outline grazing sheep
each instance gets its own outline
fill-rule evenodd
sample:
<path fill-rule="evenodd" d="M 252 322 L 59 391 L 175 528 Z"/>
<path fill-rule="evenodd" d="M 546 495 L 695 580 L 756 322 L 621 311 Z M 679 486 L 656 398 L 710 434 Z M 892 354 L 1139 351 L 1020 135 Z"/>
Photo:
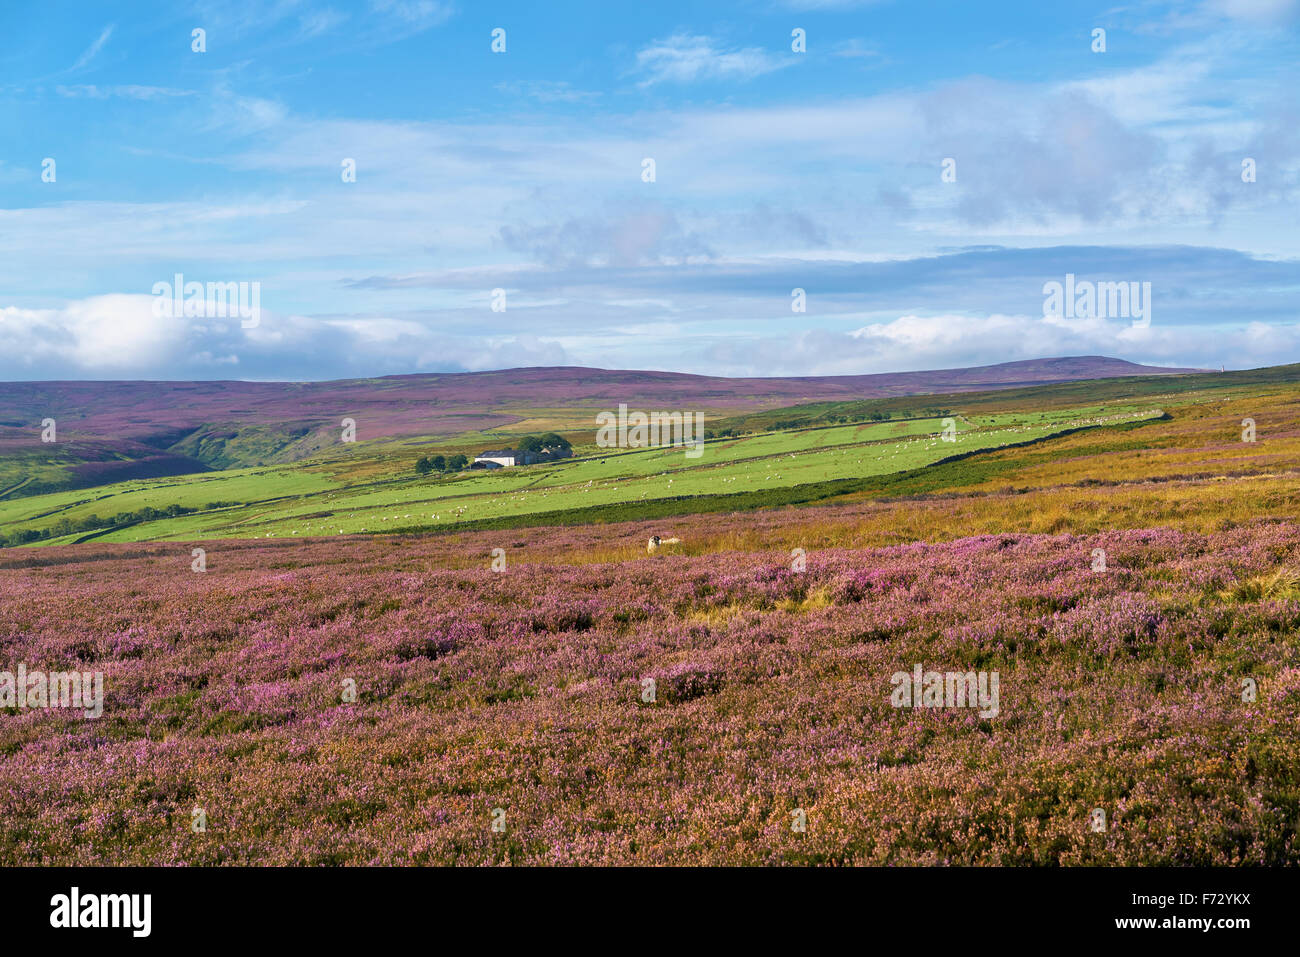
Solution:
<path fill-rule="evenodd" d="M 661 540 L 660 536 L 655 535 L 650 537 L 647 546 L 647 552 L 652 553 L 657 550 L 660 546 L 669 545 L 680 544 L 681 538 L 675 537 Z"/>

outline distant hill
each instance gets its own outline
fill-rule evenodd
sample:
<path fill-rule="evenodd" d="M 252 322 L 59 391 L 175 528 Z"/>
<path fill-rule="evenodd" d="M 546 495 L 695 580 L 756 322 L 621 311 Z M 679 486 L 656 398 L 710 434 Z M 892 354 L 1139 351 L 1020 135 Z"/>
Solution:
<path fill-rule="evenodd" d="M 301 459 L 336 443 L 342 418 L 355 418 L 362 439 L 411 436 L 449 436 L 511 426 L 536 409 L 606 410 L 624 403 L 649 410 L 697 410 L 716 417 L 804 403 L 999 389 L 1089 379 L 1188 373 L 1202 370 L 1149 367 L 1105 356 L 1044 358 L 963 369 L 828 377 L 726 378 L 666 372 L 547 367 L 453 374 L 418 374 L 322 382 L 158 381 L 71 381 L 0 383 L 0 496 L 245 465 Z M 48 446 L 39 441 L 41 422 L 48 417 L 56 420 L 59 442 Z"/>

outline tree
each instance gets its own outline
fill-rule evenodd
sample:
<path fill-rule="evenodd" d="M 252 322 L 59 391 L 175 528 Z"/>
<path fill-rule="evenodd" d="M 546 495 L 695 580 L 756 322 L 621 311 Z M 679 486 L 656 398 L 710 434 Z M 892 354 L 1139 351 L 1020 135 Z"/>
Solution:
<path fill-rule="evenodd" d="M 534 436 L 526 436 L 519 440 L 516 445 L 517 449 L 522 452 L 536 452 L 541 451 L 543 444 L 539 438 Z"/>
<path fill-rule="evenodd" d="M 433 470 L 440 472 L 444 472 L 447 468 L 447 461 L 445 457 L 439 454 L 434 456 L 430 459 L 430 463 Z"/>
<path fill-rule="evenodd" d="M 542 435 L 539 439 L 540 447 L 547 448 L 571 449 L 571 443 L 562 436 L 554 432 L 549 432 Z"/>
<path fill-rule="evenodd" d="M 448 461 L 448 469 L 451 471 L 459 471 L 465 468 L 468 464 L 468 458 L 463 454 L 458 453 L 450 457 Z"/>
<path fill-rule="evenodd" d="M 419 475 L 426 475 L 431 471 L 433 467 L 428 457 L 420 457 L 415 464 L 415 469 Z"/>

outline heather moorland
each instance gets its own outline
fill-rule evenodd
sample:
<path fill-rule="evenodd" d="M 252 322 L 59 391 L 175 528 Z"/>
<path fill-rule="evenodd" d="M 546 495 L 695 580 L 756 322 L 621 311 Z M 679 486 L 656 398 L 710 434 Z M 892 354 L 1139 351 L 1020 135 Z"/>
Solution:
<path fill-rule="evenodd" d="M 802 571 L 783 547 L 578 563 L 528 559 L 528 543 L 483 533 L 450 538 L 214 545 L 206 574 L 191 573 L 187 555 L 165 546 L 86 546 L 4 554 L 0 641 L 8 658 L 105 673 L 106 705 L 101 719 L 24 711 L 0 724 L 3 863 L 244 864 L 499 863 L 1260 864 L 1293 861 L 1300 799 L 1300 679 L 1294 636 L 1300 621 L 1300 526 L 1264 519 L 1212 534 L 1134 529 L 1087 535 L 980 535 L 947 543 L 809 550 Z M 891 674 L 916 668 L 999 673 L 997 710 L 891 707 Z M 566 530 L 547 543 L 553 557 L 609 542 L 613 528 Z M 718 522 L 720 531 L 755 532 L 753 517 Z M 191 831 L 194 808 L 206 814 L 206 831 Z M 1106 813 L 1105 831 L 1089 827 L 1095 808 Z M 646 527 L 629 526 L 615 534 L 641 540 Z M 506 555 L 499 572 L 489 565 L 495 547 Z"/>
<path fill-rule="evenodd" d="M 346 461 L 213 474 L 253 499 L 0 550 L 0 650 L 30 670 L 103 673 L 103 714 L 6 706 L 0 730 L 0 862 L 8 864 L 1292 864 L 1300 802 L 1300 524 L 1300 391 L 1289 369 L 1258 375 L 1099 382 L 943 397 L 969 445 L 943 441 L 907 398 L 739 413 L 694 465 L 653 450 L 452 480 L 350 478 Z M 191 502 L 204 475 L 149 487 L 11 498 L 6 514 L 29 527 L 134 494 L 161 505 Z M 240 536 L 245 517 L 268 524 L 324 507 L 348 494 L 392 525 L 340 534 L 318 521 L 310 536 Z M 449 496 L 451 521 L 408 523 L 387 496 Z M 928 674 L 970 676 L 970 699 L 926 698 Z M 606 497 L 591 506 L 529 508 L 522 503 L 603 486 Z M 362 454 L 404 470 L 410 453 L 381 445 Z M 512 508 L 463 520 L 454 508 L 496 500 Z M 767 479 L 734 492 L 717 486 L 748 475 Z M 900 678 L 915 674 L 915 699 L 899 701 Z M 523 482 L 493 496 L 475 482 Z"/>

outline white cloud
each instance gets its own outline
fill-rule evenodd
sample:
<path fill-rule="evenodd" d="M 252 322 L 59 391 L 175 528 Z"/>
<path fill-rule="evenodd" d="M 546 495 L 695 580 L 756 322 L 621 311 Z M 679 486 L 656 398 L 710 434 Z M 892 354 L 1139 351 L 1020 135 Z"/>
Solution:
<path fill-rule="evenodd" d="M 348 14 L 339 11 L 332 8 L 325 8 L 315 11 L 310 11 L 300 16 L 299 21 L 301 34 L 304 39 L 310 39 L 330 32 L 348 19 Z"/>
<path fill-rule="evenodd" d="M 104 27 L 99 35 L 70 68 L 69 72 L 74 72 L 88 65 L 108 42 L 114 30 L 114 24 Z"/>
<path fill-rule="evenodd" d="M 782 5 L 790 9 L 798 11 L 830 11 L 847 10 L 881 3 L 885 0 L 782 0 Z"/>
<path fill-rule="evenodd" d="M 680 33 L 653 42 L 639 51 L 636 56 L 636 70 L 646 76 L 638 85 L 644 87 L 663 82 L 688 83 L 703 79 L 750 79 L 791 65 L 795 60 L 775 56 L 760 48 L 753 47 L 727 51 L 719 49 L 711 37 Z"/>
<path fill-rule="evenodd" d="M 445 23 L 455 12 L 453 4 L 439 0 L 371 0 L 363 6 L 360 0 L 349 0 L 339 6 L 316 6 L 312 0 L 225 0 L 218 4 L 207 4 L 202 10 L 203 23 L 210 33 L 260 35 L 275 44 L 308 42 L 337 31 L 344 22 L 352 21 L 347 40 L 355 47 L 399 41 Z M 279 27 L 288 29 L 278 37 L 268 36 Z M 348 6 L 363 9 L 349 11 Z"/>
<path fill-rule="evenodd" d="M 499 91 L 511 96 L 524 97 L 544 103 L 563 102 L 567 103 L 590 102 L 597 99 L 602 95 L 597 91 L 578 90 L 565 81 L 534 80 L 525 82 L 515 81 L 498 83 L 495 88 Z"/>
<path fill-rule="evenodd" d="M 150 100 L 194 96 L 197 91 L 144 85 L 124 85 L 102 86 L 91 84 L 61 85 L 56 87 L 57 95 L 69 98 L 107 99 L 113 97 L 140 100 Z"/>
<path fill-rule="evenodd" d="M 837 42 L 832 48 L 832 56 L 844 58 L 877 58 L 881 56 L 880 51 L 859 38 L 851 38 Z"/>
<path fill-rule="evenodd" d="M 208 125 L 209 130 L 223 130 L 238 135 L 254 134 L 278 127 L 286 120 L 289 111 L 281 104 L 271 99 L 236 94 L 227 86 L 222 84 L 215 89 L 212 97 L 213 109 Z"/>
<path fill-rule="evenodd" d="M 1296 16 L 1300 9 L 1300 0 L 1208 0 L 1205 6 L 1208 11 L 1230 18 L 1258 24 L 1277 24 Z"/>
<path fill-rule="evenodd" d="M 434 323 L 375 316 L 331 318 L 272 313 L 264 309 L 258 326 L 244 330 L 237 319 L 155 317 L 153 296 L 113 294 L 71 301 L 53 308 L 0 307 L 0 380 L 137 378 L 202 379 L 238 374 L 241 378 L 280 379 L 330 378 L 426 371 L 474 371 L 515 366 L 572 364 L 563 347 L 552 339 L 530 334 L 486 336 L 480 334 L 448 335 Z"/>
<path fill-rule="evenodd" d="M 153 315 L 151 296 L 111 294 L 74 301 L 55 309 L 0 308 L 0 354 L 6 358 L 0 365 L 9 376 L 24 369 L 64 369 L 69 377 L 121 373 L 162 366 L 185 346 L 185 330 L 182 324 Z"/>
<path fill-rule="evenodd" d="M 453 5 L 435 0 L 371 0 L 371 8 L 374 13 L 388 18 L 394 38 L 398 38 L 414 35 L 441 24 L 450 18 L 454 12 Z"/>
<path fill-rule="evenodd" d="M 621 302 L 633 313 L 657 318 L 610 317 L 587 332 L 554 337 L 522 331 L 484 336 L 479 330 L 450 334 L 441 320 L 367 316 L 321 317 L 264 313 L 261 325 L 248 330 L 229 320 L 155 318 L 149 295 L 108 295 L 73 301 L 52 309 L 0 308 L 0 379 L 125 378 L 212 378 L 233 375 L 255 379 L 325 378 L 414 372 L 566 365 L 664 369 L 718 375 L 831 375 L 951 368 L 1061 355 L 1111 355 L 1149 364 L 1239 368 L 1269 365 L 1300 351 L 1300 324 L 1247 323 L 1234 330 L 1156 322 L 1144 329 L 1119 321 L 1050 320 L 1027 315 L 909 314 L 868 322 L 848 332 L 816 327 L 757 337 L 751 334 L 701 333 L 665 317 L 672 304 L 654 300 Z"/>
<path fill-rule="evenodd" d="M 816 329 L 779 336 L 721 341 L 708 346 L 709 369 L 720 375 L 833 375 L 957 368 L 1052 356 L 1105 355 L 1152 365 L 1244 368 L 1271 365 L 1300 351 L 1300 325 L 1253 324 L 1230 333 L 1211 328 L 1153 323 L 1149 328 L 1134 328 L 1131 323 L 1100 320 L 1049 320 L 1033 316 L 995 314 L 983 317 L 949 314 L 924 316 L 904 315 L 892 320 L 872 323 L 847 333 Z M 688 357 L 695 351 L 685 344 L 680 352 Z"/>

